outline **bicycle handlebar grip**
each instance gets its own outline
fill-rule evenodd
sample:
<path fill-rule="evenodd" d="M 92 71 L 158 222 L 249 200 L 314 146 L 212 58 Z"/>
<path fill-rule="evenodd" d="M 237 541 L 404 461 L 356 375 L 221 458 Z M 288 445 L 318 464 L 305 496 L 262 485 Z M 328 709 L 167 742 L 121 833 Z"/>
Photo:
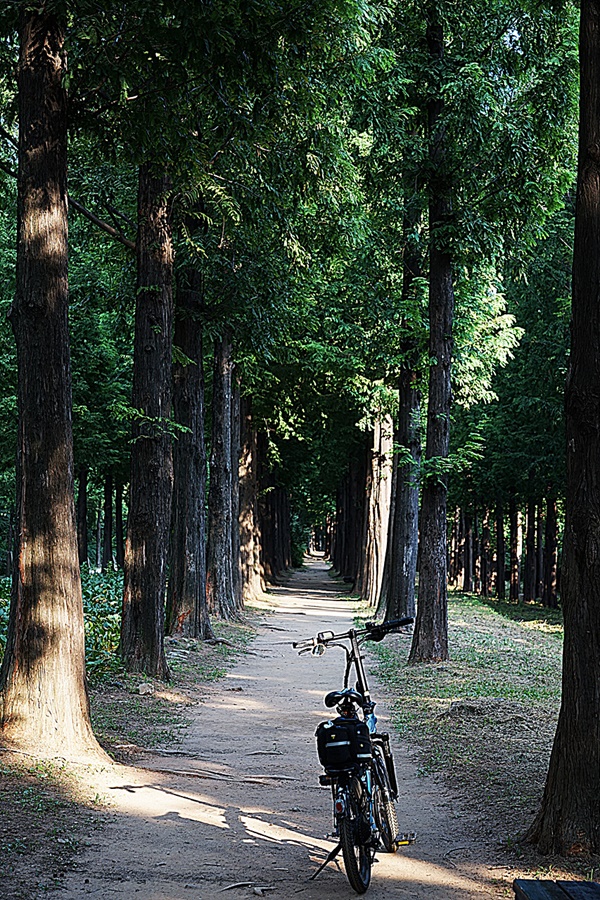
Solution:
<path fill-rule="evenodd" d="M 393 620 L 382 624 L 386 631 L 391 631 L 397 628 L 404 627 L 414 623 L 414 617 L 405 617 L 398 620 Z"/>
<path fill-rule="evenodd" d="M 292 647 L 295 649 L 309 649 L 315 645 L 315 638 L 305 640 L 292 642 Z"/>

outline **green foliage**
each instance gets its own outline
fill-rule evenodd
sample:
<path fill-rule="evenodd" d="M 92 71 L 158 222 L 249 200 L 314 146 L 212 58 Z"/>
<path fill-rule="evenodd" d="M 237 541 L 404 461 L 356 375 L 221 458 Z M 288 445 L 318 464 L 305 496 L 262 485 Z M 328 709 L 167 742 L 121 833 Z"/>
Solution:
<path fill-rule="evenodd" d="M 123 589 L 123 577 L 121 572 L 110 572 L 99 573 L 85 565 L 82 571 L 82 582 L 86 643 L 86 669 L 92 680 L 97 681 L 122 671 L 122 667 L 117 656 L 120 632 L 120 623 Z"/>

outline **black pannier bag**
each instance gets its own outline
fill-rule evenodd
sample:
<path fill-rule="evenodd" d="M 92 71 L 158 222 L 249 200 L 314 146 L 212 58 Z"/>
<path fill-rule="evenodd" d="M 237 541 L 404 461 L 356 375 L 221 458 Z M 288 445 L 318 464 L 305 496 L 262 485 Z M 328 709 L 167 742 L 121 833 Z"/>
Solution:
<path fill-rule="evenodd" d="M 320 723 L 316 730 L 317 747 L 319 759 L 322 765 L 328 773 L 332 773 L 351 770 L 360 764 L 371 760 L 371 746 L 369 730 L 365 722 L 355 718 L 338 717 L 334 720 Z"/>

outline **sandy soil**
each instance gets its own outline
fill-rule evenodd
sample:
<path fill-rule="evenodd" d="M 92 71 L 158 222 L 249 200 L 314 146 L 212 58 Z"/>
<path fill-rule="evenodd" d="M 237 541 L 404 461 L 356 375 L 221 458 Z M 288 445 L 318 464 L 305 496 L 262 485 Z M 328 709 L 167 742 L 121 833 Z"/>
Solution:
<path fill-rule="evenodd" d="M 319 767 L 313 735 L 318 722 L 327 717 L 322 696 L 342 684 L 343 658 L 334 648 L 321 657 L 298 656 L 290 642 L 326 629 L 346 627 L 353 621 L 350 607 L 320 560 L 314 560 L 273 593 L 253 648 L 220 683 L 208 687 L 178 755 L 146 756 L 136 768 L 118 766 L 88 773 L 91 786 L 112 806 L 111 822 L 78 859 L 76 869 L 68 875 L 58 896 L 63 900 L 81 900 L 88 897 L 142 898 L 150 900 L 207 900 L 220 892 L 230 899 L 260 895 L 287 898 L 298 895 L 305 899 L 355 897 L 344 875 L 341 861 L 330 864 L 314 883 L 307 880 L 333 845 L 326 836 L 331 824 L 329 790 L 318 786 Z M 394 855 L 378 853 L 369 894 L 374 900 L 405 898 L 445 900 L 508 896 L 506 883 L 499 883 L 503 859 L 480 839 L 458 802 L 429 777 L 417 777 L 416 764 L 396 741 L 394 747 L 401 792 L 398 813 L 401 830 L 416 830 L 418 841 Z M 385 703 L 375 681 L 371 681 L 381 728 L 385 728 Z"/>

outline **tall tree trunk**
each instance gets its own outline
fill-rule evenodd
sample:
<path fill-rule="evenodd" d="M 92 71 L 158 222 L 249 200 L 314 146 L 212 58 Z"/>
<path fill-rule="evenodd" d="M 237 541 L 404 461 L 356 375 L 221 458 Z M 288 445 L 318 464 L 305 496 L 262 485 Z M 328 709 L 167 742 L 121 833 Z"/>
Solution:
<path fill-rule="evenodd" d="M 496 597 L 500 600 L 505 600 L 505 589 L 506 573 L 505 568 L 506 556 L 506 552 L 504 530 L 504 511 L 502 502 L 498 501 L 496 504 L 496 511 L 495 515 L 496 521 Z"/>
<path fill-rule="evenodd" d="M 490 546 L 491 537 L 490 530 L 490 521 L 489 512 L 486 508 L 483 515 L 481 547 L 481 592 L 484 597 L 490 596 L 491 592 L 491 569 Z"/>
<path fill-rule="evenodd" d="M 112 473 L 108 472 L 105 476 L 104 483 L 103 530 L 102 571 L 104 572 L 110 567 L 112 567 L 113 559 L 113 551 L 112 547 L 113 537 L 113 509 L 112 502 L 113 484 Z"/>
<path fill-rule="evenodd" d="M 118 477 L 115 486 L 115 555 L 117 568 L 121 571 L 124 567 L 124 532 L 123 509 L 123 483 Z"/>
<path fill-rule="evenodd" d="M 395 439 L 396 446 L 411 455 L 402 466 L 398 464 L 398 456 L 394 456 L 395 476 L 392 481 L 393 501 L 390 511 L 390 528 L 380 605 L 384 607 L 386 620 L 415 615 L 415 588 L 418 542 L 418 518 L 419 474 L 421 447 L 419 428 L 420 408 L 420 393 L 417 386 L 415 371 L 406 367 L 401 370 L 399 381 L 399 408 Z"/>
<path fill-rule="evenodd" d="M 260 595 L 262 591 L 260 564 L 260 540 L 258 514 L 257 437 L 253 422 L 251 398 L 245 395 L 242 399 L 241 416 L 240 490 L 240 556 L 242 595 L 244 602 L 251 601 Z"/>
<path fill-rule="evenodd" d="M 16 294 L 10 315 L 17 348 L 19 428 L 18 432 L 16 549 L 7 642 L 0 675 L 0 725 L 3 745 L 35 755 L 68 757 L 72 759 L 104 756 L 92 734 L 85 678 L 84 626 L 74 496 L 71 381 L 68 325 L 67 236 L 67 101 L 65 89 L 64 23 L 43 8 L 22 12 L 19 29 L 20 53 L 18 73 L 19 107 L 19 155 Z"/>
<path fill-rule="evenodd" d="M 470 512 L 465 512 L 464 517 L 464 569 L 463 592 L 473 592 L 473 520 Z"/>
<path fill-rule="evenodd" d="M 451 214 L 450 189 L 444 170 L 445 142 L 441 118 L 445 107 L 439 84 L 428 103 L 428 129 L 432 172 L 429 188 L 430 257 L 429 276 L 430 369 L 426 448 L 426 467 L 423 487 L 420 525 L 421 537 L 417 617 L 409 659 L 411 663 L 448 659 L 447 582 L 447 476 L 440 465 L 448 457 L 450 429 L 452 335 L 454 300 L 451 257 L 445 246 L 443 234 Z M 444 46 L 443 28 L 434 9 L 429 8 L 426 38 L 431 62 L 439 70 L 443 66 Z"/>
<path fill-rule="evenodd" d="M 529 499 L 527 507 L 526 532 L 526 546 L 524 572 L 523 598 L 525 602 L 532 602 L 535 598 L 536 564 L 536 546 L 535 542 L 536 530 L 536 509 L 535 500 Z"/>
<path fill-rule="evenodd" d="M 164 652 L 164 612 L 172 489 L 172 458 L 169 428 L 171 409 L 172 303 L 173 252 L 169 177 L 154 171 L 149 163 L 140 168 L 138 204 L 137 277 L 132 405 L 140 414 L 133 427 L 129 513 L 125 559 L 124 594 L 120 652 L 127 669 L 160 678 L 168 678 L 168 669 Z"/>
<path fill-rule="evenodd" d="M 509 600 L 516 603 L 519 601 L 520 583 L 520 565 L 519 542 L 519 513 L 515 496 L 512 492 L 509 501 L 510 541 L 510 573 Z"/>
<path fill-rule="evenodd" d="M 231 456 L 232 438 L 231 432 L 232 388 L 232 373 L 233 369 L 231 335 L 227 333 L 215 341 L 214 359 L 212 419 L 212 437 L 208 507 L 207 586 L 207 600 L 209 612 L 227 620 L 236 619 L 238 614 L 235 602 L 232 563 L 232 460 Z"/>
<path fill-rule="evenodd" d="M 102 561 L 102 508 L 99 506 L 97 510 L 96 519 L 96 555 L 95 553 L 96 561 L 96 567 L 97 571 L 101 571 Z"/>
<path fill-rule="evenodd" d="M 557 556 L 558 538 L 557 505 L 555 496 L 548 496 L 547 501 L 547 510 L 545 532 L 544 565 L 544 586 L 542 598 L 543 605 L 550 608 L 557 608 L 558 604 L 557 591 Z"/>
<path fill-rule="evenodd" d="M 232 485 L 232 578 L 234 602 L 237 610 L 241 610 L 243 606 L 242 579 L 240 549 L 240 466 L 241 444 L 241 397 L 239 376 L 234 375 L 232 384 L 231 435 Z"/>
<path fill-rule="evenodd" d="M 543 595 L 544 577 L 544 550 L 543 543 L 544 521 L 542 503 L 539 502 L 537 508 L 536 533 L 536 579 L 535 598 L 540 601 Z"/>
<path fill-rule="evenodd" d="M 541 809 L 529 835 L 542 853 L 600 853 L 600 489 L 598 478 L 600 463 L 600 432 L 598 428 L 598 399 L 600 395 L 600 162 L 598 154 L 600 139 L 600 0 L 582 0 L 580 38 L 580 108 L 579 147 L 572 296 L 571 349 L 565 397 L 567 454 L 567 482 L 565 512 L 565 531 L 561 580 L 561 597 L 564 616 L 564 636 L 562 702 Z"/>
<path fill-rule="evenodd" d="M 166 627 L 168 633 L 204 639 L 212 637 L 206 598 L 206 456 L 204 428 L 205 418 L 202 324 L 200 317 L 202 305 L 202 275 L 192 266 L 186 266 L 178 277 L 175 310 L 174 343 L 182 355 L 173 362 L 173 403 L 174 421 L 184 429 L 177 434 L 173 449 L 174 476 L 170 557 L 170 573 L 167 598 Z"/>
<path fill-rule="evenodd" d="M 80 566 L 87 562 L 88 558 L 88 524 L 87 520 L 88 512 L 88 478 L 89 470 L 87 466 L 81 465 L 78 471 L 78 487 L 76 513 L 77 521 L 78 555 Z"/>
<path fill-rule="evenodd" d="M 371 487 L 367 517 L 367 538 L 365 550 L 365 559 L 362 597 L 371 605 L 377 605 L 380 590 L 386 551 L 390 508 L 390 457 L 393 443 L 392 438 L 393 425 L 389 416 L 376 421 L 373 436 L 373 451 L 371 459 L 372 470 L 371 475 Z"/>

